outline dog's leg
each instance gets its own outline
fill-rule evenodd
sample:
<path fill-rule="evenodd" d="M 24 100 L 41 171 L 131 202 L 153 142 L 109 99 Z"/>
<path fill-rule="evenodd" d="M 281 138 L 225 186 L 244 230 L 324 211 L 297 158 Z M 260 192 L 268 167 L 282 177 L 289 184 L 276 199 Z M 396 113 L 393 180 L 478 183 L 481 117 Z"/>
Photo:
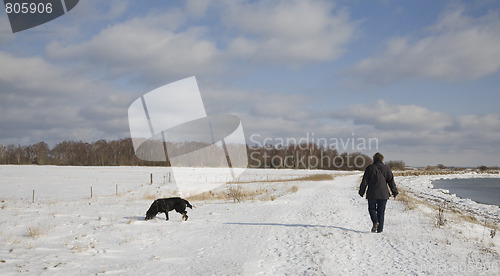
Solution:
<path fill-rule="evenodd" d="M 188 218 L 187 213 L 188 212 L 184 212 L 182 215 L 183 220 L 186 221 L 187 221 Z"/>
<path fill-rule="evenodd" d="M 169 219 L 168 212 L 165 212 L 167 222 Z"/>

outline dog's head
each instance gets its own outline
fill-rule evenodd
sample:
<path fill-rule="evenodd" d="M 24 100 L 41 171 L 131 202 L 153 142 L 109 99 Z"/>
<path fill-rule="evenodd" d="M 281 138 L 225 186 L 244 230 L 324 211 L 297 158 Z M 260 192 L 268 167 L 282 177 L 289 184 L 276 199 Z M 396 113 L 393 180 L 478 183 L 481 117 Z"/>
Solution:
<path fill-rule="evenodd" d="M 157 203 L 156 201 L 152 203 L 152 204 L 146 213 L 146 215 L 145 220 L 149 220 L 155 218 L 158 213 L 158 208 Z"/>

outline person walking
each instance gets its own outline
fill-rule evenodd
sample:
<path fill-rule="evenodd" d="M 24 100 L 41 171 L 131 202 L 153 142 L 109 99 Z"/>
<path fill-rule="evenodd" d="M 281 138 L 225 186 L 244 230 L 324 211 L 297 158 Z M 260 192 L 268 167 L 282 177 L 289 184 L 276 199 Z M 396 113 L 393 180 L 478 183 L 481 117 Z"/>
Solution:
<path fill-rule="evenodd" d="M 399 193 L 395 184 L 393 174 L 389 167 L 383 163 L 384 156 L 378 152 L 373 155 L 373 164 L 369 165 L 365 170 L 358 194 L 363 197 L 366 190 L 366 198 L 368 201 L 368 209 L 370 217 L 373 223 L 372 232 L 382 233 L 384 225 L 385 209 L 387 201 L 390 197 L 389 189 L 386 187 L 388 185 L 393 196 L 395 198 Z"/>

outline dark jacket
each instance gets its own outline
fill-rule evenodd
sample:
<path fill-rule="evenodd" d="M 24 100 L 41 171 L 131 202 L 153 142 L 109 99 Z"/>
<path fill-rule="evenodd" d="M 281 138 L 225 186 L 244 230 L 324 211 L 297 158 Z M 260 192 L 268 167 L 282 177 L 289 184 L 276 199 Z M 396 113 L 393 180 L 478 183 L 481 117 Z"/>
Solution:
<path fill-rule="evenodd" d="M 359 195 L 363 196 L 366 189 L 366 199 L 388 199 L 390 195 L 387 185 L 388 185 L 394 197 L 398 194 L 398 191 L 395 184 L 393 174 L 388 166 L 381 162 L 378 161 L 366 167 L 363 177 L 359 190 Z"/>

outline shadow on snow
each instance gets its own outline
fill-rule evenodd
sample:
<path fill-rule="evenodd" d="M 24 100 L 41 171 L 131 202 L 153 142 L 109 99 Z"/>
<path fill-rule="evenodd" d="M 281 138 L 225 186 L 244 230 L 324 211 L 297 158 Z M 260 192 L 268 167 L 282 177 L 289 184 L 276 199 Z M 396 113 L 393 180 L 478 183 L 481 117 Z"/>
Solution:
<path fill-rule="evenodd" d="M 235 222 L 228 222 L 223 224 L 231 225 L 235 225 L 254 226 L 273 226 L 290 227 L 294 227 L 315 228 L 323 228 L 336 229 L 344 231 L 349 231 L 357 233 L 368 233 L 370 232 L 356 230 L 348 228 L 336 226 L 322 225 L 318 225 L 298 224 L 276 223 L 255 223 Z"/>

